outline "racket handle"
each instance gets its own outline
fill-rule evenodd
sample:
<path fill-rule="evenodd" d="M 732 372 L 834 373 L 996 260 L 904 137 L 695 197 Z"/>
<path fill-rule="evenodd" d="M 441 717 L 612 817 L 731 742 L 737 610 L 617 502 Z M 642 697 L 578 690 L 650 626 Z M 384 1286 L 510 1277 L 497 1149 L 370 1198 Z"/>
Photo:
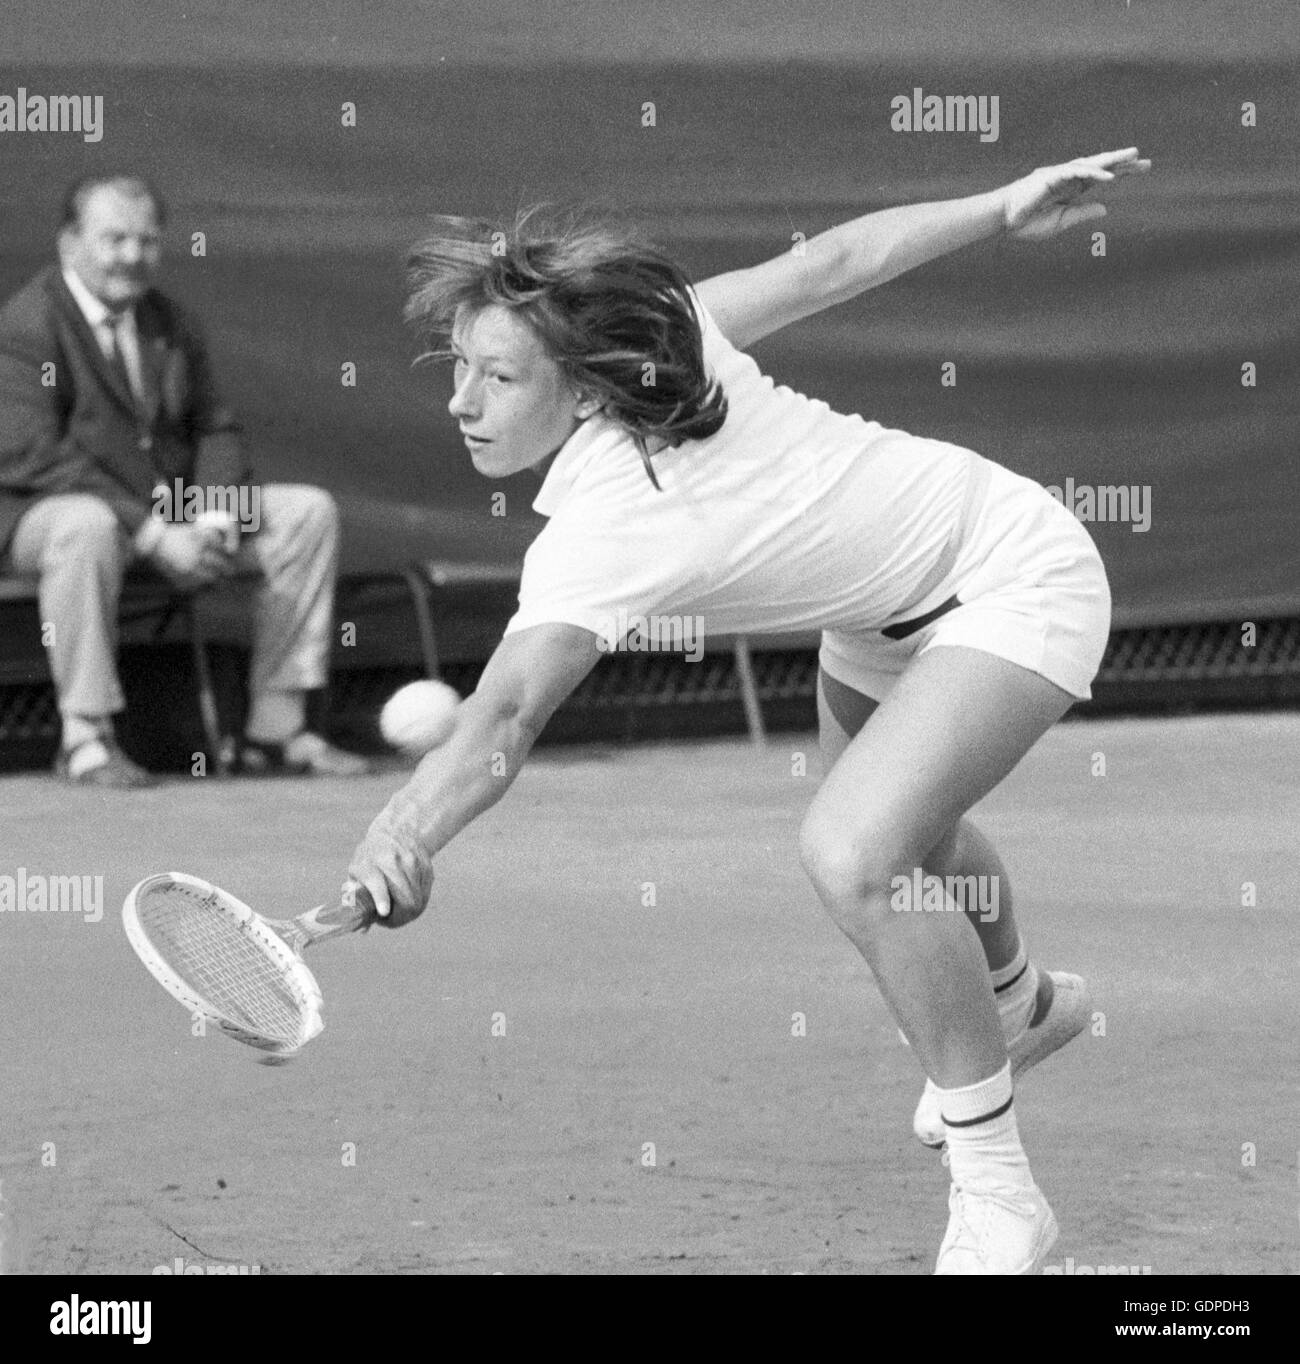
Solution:
<path fill-rule="evenodd" d="M 322 906 L 298 917 L 294 922 L 310 942 L 367 928 L 377 921 L 378 916 L 373 897 L 364 886 L 359 885 L 354 888 L 350 903 L 342 898 L 337 904 Z"/>

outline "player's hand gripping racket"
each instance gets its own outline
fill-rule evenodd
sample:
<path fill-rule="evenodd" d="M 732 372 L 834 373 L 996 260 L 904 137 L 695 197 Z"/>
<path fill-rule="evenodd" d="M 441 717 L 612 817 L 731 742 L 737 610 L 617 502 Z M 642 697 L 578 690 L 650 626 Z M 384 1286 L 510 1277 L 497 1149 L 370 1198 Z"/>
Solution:
<path fill-rule="evenodd" d="M 228 893 L 198 877 L 172 872 L 148 876 L 129 893 L 123 906 L 123 922 L 130 944 L 157 980 L 186 1008 L 213 1021 L 230 1037 L 268 1053 L 264 1060 L 288 1059 L 323 1029 L 321 990 L 301 956 L 303 949 L 325 939 L 369 927 L 377 919 L 373 900 L 363 886 L 357 889 L 354 903 L 318 907 L 289 920 L 268 920 Z"/>

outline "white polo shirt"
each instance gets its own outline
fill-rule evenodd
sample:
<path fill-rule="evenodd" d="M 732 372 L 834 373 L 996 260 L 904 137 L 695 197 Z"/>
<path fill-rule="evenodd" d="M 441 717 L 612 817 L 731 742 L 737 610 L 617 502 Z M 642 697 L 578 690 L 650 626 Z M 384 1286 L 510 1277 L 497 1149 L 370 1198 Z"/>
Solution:
<path fill-rule="evenodd" d="M 589 629 L 614 648 L 635 617 L 691 615 L 708 634 L 779 633 L 813 630 L 874 631 L 905 613 L 919 614 L 939 599 L 932 575 L 956 526 L 972 462 L 971 452 L 947 443 L 908 436 L 773 383 L 749 356 L 732 347 L 699 302 L 706 366 L 721 383 L 730 408 L 717 434 L 656 453 L 652 460 L 662 491 L 652 486 L 634 443 L 622 429 L 599 413 L 580 426 L 555 456 L 533 507 L 550 519 L 525 555 L 518 610 L 505 629 L 508 634 L 550 621 Z"/>

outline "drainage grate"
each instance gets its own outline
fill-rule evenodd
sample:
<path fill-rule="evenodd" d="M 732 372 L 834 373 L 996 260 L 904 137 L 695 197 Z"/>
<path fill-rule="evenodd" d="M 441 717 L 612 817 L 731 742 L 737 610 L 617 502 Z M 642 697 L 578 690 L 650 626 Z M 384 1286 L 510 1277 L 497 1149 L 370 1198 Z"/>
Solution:
<path fill-rule="evenodd" d="M 1144 681 L 1158 682 L 1264 678 L 1300 676 L 1300 618 L 1285 618 L 1256 622 L 1256 643 L 1248 647 L 1243 643 L 1241 622 L 1171 627 L 1152 627 L 1113 631 L 1094 690 L 1105 683 Z"/>

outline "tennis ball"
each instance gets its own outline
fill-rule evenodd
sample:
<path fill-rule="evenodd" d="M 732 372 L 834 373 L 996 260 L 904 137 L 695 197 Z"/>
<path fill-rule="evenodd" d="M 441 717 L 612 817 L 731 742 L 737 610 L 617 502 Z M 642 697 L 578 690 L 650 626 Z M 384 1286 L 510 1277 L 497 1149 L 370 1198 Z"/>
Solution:
<path fill-rule="evenodd" d="M 380 715 L 380 729 L 385 742 L 409 754 L 422 755 L 445 741 L 451 735 L 460 698 L 453 688 L 439 681 L 421 680 L 402 687 L 385 704 Z"/>

